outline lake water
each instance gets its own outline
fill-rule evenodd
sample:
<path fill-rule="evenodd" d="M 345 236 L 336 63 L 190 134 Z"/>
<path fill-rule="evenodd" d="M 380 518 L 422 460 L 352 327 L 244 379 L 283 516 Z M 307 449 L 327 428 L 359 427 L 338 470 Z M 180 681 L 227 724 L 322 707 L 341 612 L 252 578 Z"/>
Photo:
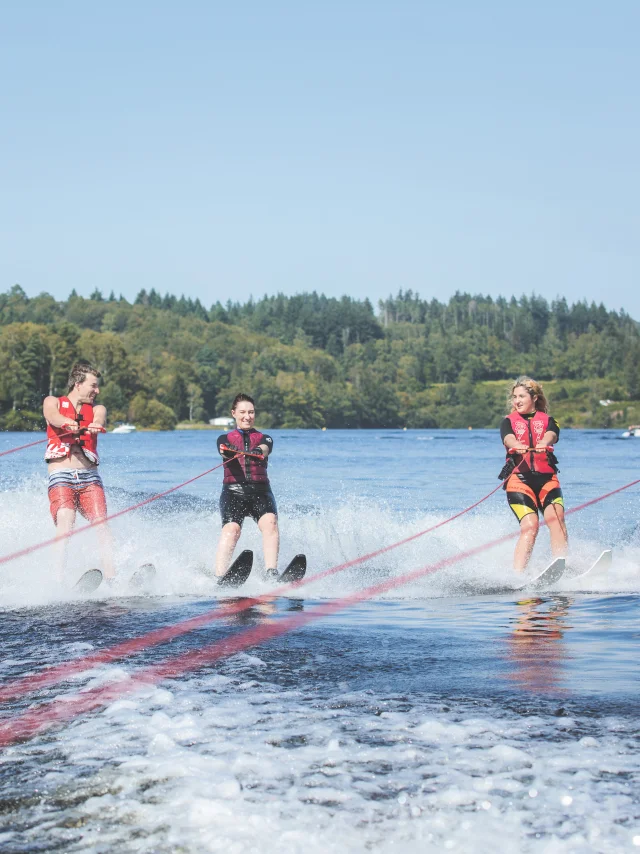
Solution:
<path fill-rule="evenodd" d="M 310 584 L 243 610 L 243 598 L 219 597 L 208 575 L 219 535 L 220 470 L 112 524 L 120 577 L 114 587 L 80 599 L 55 582 L 48 548 L 0 567 L 1 684 L 199 615 L 218 614 L 195 630 L 7 700 L 1 708 L 4 722 L 40 706 L 68 710 L 93 691 L 108 690 L 106 703 L 7 747 L 0 754 L 0 850 L 4 852 L 305 852 L 618 852 L 640 850 L 639 700 L 640 688 L 640 538 L 637 486 L 568 518 L 573 569 L 586 568 L 605 547 L 615 550 L 611 572 L 596 582 L 563 582 L 554 593 L 482 595 L 483 588 L 509 581 L 513 540 L 213 663 L 176 667 L 172 676 L 136 683 L 136 676 L 181 655 L 254 630 L 269 632 L 356 592 L 516 531 L 502 490 L 468 515 L 389 553 L 314 583 L 312 575 L 423 530 L 481 498 L 494 487 L 504 458 L 496 431 L 275 431 L 270 476 L 279 503 L 283 566 L 297 551 L 308 554 Z M 111 513 L 215 466 L 215 433 L 196 431 L 102 437 L 102 472 Z M 557 448 L 567 509 L 637 478 L 640 440 L 622 441 L 614 431 L 565 431 Z M 41 446 L 0 459 L 0 555 L 52 537 Z M 97 562 L 95 531 L 73 538 L 67 566 L 69 582 Z M 126 581 L 136 567 L 151 560 L 159 572 L 150 595 L 134 595 Z M 240 543 L 261 558 L 256 525 L 248 519 Z M 543 529 L 532 562 L 540 570 L 549 560 L 548 534 Z M 39 438 L 31 434 L 0 434 L 0 451 Z M 271 590 L 254 573 L 240 595 L 256 597 Z"/>

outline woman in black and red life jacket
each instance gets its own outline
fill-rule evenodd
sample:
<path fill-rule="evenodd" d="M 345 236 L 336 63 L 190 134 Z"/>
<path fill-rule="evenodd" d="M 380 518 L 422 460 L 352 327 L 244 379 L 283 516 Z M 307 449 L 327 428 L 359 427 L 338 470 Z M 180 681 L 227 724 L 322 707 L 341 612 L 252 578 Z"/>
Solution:
<path fill-rule="evenodd" d="M 220 507 L 223 527 L 216 555 L 215 575 L 219 578 L 226 574 L 236 545 L 239 539 L 244 518 L 250 516 L 255 520 L 262 535 L 265 567 L 264 576 L 266 580 L 278 577 L 279 534 L 276 503 L 271 489 L 267 472 L 268 459 L 273 447 L 273 439 L 268 435 L 254 429 L 255 407 L 253 399 L 245 394 L 238 394 L 233 402 L 231 413 L 236 421 L 236 429 L 217 438 L 218 453 L 230 461 L 225 465 Z M 242 451 L 256 456 L 235 456 L 235 451 Z"/>
<path fill-rule="evenodd" d="M 562 557 L 566 555 L 568 539 L 564 518 L 564 508 L 562 492 L 557 475 L 557 462 L 553 452 L 553 447 L 559 439 L 560 430 L 555 419 L 548 415 L 548 403 L 541 385 L 527 376 L 518 378 L 512 386 L 509 401 L 512 411 L 501 423 L 501 438 L 507 450 L 507 465 L 503 471 L 506 478 L 505 488 L 509 505 L 520 523 L 520 536 L 514 553 L 514 569 L 522 572 L 527 566 L 539 529 L 538 513 L 540 509 L 549 528 L 553 557 Z"/>

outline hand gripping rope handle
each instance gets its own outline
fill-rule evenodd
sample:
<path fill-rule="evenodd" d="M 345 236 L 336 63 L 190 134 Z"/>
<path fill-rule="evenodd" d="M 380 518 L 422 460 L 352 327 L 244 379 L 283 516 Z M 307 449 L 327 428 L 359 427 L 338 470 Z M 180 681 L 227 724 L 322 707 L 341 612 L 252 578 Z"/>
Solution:
<path fill-rule="evenodd" d="M 175 656 L 158 664 L 140 670 L 129 680 L 91 689 L 78 694 L 41 705 L 0 724 L 0 746 L 6 746 L 34 736 L 58 722 L 62 722 L 104 706 L 125 695 L 145 687 L 149 687 L 164 679 L 177 677 L 190 670 L 205 666 L 292 631 L 318 619 L 331 615 L 380 594 L 420 579 L 450 565 L 484 552 L 518 536 L 516 531 L 484 544 L 356 592 L 346 597 L 329 602 L 302 614 L 247 629 L 226 637 L 205 647 Z M 625 485 L 588 501 L 567 512 L 575 513 L 640 483 L 640 478 Z M 248 608 L 274 596 L 251 599 Z M 315 576 L 308 581 L 315 581 L 320 576 Z M 300 586 L 305 580 L 290 586 Z"/>
<path fill-rule="evenodd" d="M 243 456 L 256 459 L 263 460 L 265 456 L 260 452 L 251 452 L 241 451 L 221 443 L 220 448 L 222 451 L 234 453 L 236 457 Z"/>

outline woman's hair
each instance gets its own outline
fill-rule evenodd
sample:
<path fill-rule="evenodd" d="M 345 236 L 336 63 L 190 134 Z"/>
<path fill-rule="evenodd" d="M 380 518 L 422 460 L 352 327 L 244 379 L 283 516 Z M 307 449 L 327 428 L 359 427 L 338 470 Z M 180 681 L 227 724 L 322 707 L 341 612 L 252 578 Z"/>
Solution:
<path fill-rule="evenodd" d="M 509 413 L 513 411 L 513 402 L 512 398 L 516 388 L 523 387 L 532 397 L 536 398 L 534 402 L 535 408 L 539 411 L 548 413 L 548 402 L 541 384 L 527 376 L 520 376 L 515 381 L 510 388 L 507 403 Z"/>
<path fill-rule="evenodd" d="M 83 383 L 89 374 L 97 376 L 96 378 L 100 379 L 102 375 L 96 368 L 86 361 L 78 361 L 73 366 L 69 375 L 67 384 L 68 388 L 68 392 L 72 391 L 77 383 Z"/>
<path fill-rule="evenodd" d="M 239 403 L 245 401 L 250 403 L 255 406 L 255 401 L 248 395 L 243 393 L 239 393 L 234 399 L 231 408 L 231 412 L 235 411 L 236 408 Z"/>

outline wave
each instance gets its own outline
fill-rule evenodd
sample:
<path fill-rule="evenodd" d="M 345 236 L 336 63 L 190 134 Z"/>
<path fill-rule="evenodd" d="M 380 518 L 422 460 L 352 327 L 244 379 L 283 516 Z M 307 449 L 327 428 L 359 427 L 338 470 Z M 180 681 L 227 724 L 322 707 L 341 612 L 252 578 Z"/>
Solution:
<path fill-rule="evenodd" d="M 318 500 L 306 502 L 280 501 L 281 566 L 299 551 L 308 555 L 310 583 L 300 591 L 306 596 L 334 598 L 435 563 L 514 532 L 514 523 L 509 512 L 489 503 L 473 513 L 383 555 L 368 560 L 314 583 L 312 575 L 378 550 L 446 520 L 445 513 L 398 512 L 380 501 L 354 499 L 328 508 Z M 220 530 L 217 501 L 184 493 L 175 493 L 111 522 L 119 579 L 111 589 L 99 588 L 99 597 L 126 595 L 126 580 L 138 566 L 151 561 L 158 570 L 153 594 L 168 596 L 216 596 L 216 588 L 210 575 Z M 55 579 L 55 556 L 52 545 L 0 566 L 0 607 L 34 606 L 76 598 L 71 583 L 86 569 L 101 565 L 96 532 L 88 530 L 73 537 L 68 548 L 64 583 Z M 640 529 L 638 524 L 597 525 L 590 517 L 570 519 L 571 551 L 569 562 L 575 569 L 588 567 L 604 547 L 614 546 L 614 565 L 604 582 L 581 582 L 579 589 L 615 592 L 637 592 L 640 588 Z M 514 581 L 511 563 L 513 540 L 389 591 L 384 597 L 422 599 L 435 596 L 465 596 Z M 54 537 L 44 478 L 33 474 L 0 493 L 0 554 L 10 554 Z M 111 514 L 149 497 L 148 493 L 114 488 L 107 491 Z M 239 547 L 253 549 L 258 570 L 262 565 L 261 536 L 253 520 L 246 520 Z M 550 559 L 548 536 L 542 529 L 532 562 L 532 569 L 542 569 Z M 253 594 L 267 592 L 255 570 L 242 593 Z"/>

